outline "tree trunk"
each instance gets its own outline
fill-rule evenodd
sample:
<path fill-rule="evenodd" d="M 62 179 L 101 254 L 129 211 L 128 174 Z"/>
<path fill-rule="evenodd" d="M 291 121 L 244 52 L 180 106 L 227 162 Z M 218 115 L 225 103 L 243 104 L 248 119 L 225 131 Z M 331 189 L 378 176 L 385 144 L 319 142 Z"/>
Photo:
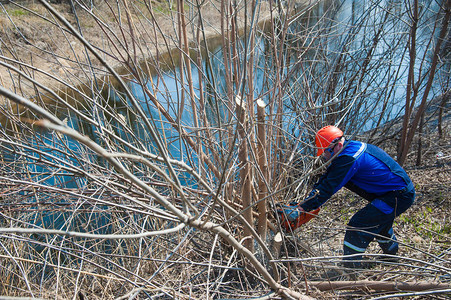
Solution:
<path fill-rule="evenodd" d="M 442 121 L 444 109 L 447 102 L 449 100 L 451 95 L 451 91 L 447 91 L 442 97 L 442 101 L 440 103 L 438 121 L 438 126 L 439 140 L 441 140 L 446 137 L 444 137 L 443 132 Z"/>
<path fill-rule="evenodd" d="M 240 96 L 236 96 L 236 109 L 238 121 L 238 133 L 241 140 L 239 148 L 239 152 L 241 188 L 241 199 L 243 207 L 243 215 L 247 222 L 252 226 L 253 222 L 252 195 L 251 177 L 247 138 L 246 105 Z M 253 252 L 253 244 L 252 234 L 246 225 L 244 228 L 244 236 L 246 239 L 244 243 L 246 248 Z"/>
<path fill-rule="evenodd" d="M 417 93 L 413 92 L 413 99 L 411 99 L 412 91 L 415 85 L 414 80 L 415 74 L 414 74 L 416 55 L 416 34 L 418 18 L 418 1 L 416 0 L 413 2 L 412 23 L 410 33 L 410 43 L 408 44 L 410 60 L 409 64 L 409 68 L 406 91 L 405 111 L 403 119 L 403 124 L 400 141 L 398 147 L 397 158 L 398 156 L 398 162 L 400 162 L 403 152 L 406 146 L 406 142 L 412 109 L 413 105 L 414 106 Z"/>
<path fill-rule="evenodd" d="M 337 289 L 344 290 L 348 290 L 369 289 L 377 291 L 423 291 L 427 290 L 450 289 L 451 285 L 442 283 L 432 282 L 415 282 L 411 283 L 407 282 L 400 282 L 392 281 L 390 282 L 361 280 L 363 281 L 314 281 L 308 282 L 309 286 L 314 287 L 322 291 L 334 290 Z"/>
<path fill-rule="evenodd" d="M 258 177 L 260 178 L 258 183 L 259 187 L 258 202 L 257 206 L 259 215 L 258 220 L 257 230 L 262 239 L 266 240 L 267 230 L 267 213 L 266 202 L 265 198 L 267 197 L 268 193 L 267 185 L 268 183 L 268 174 L 267 151 L 266 136 L 265 113 L 265 104 L 260 98 L 257 102 L 257 112 L 258 122 L 257 127 L 258 137 L 257 146 L 258 162 L 261 173 Z"/>
<path fill-rule="evenodd" d="M 424 122 L 424 113 L 423 113 L 420 121 L 418 133 L 418 146 L 417 153 L 416 166 L 420 166 L 422 162 L 422 138 Z"/>

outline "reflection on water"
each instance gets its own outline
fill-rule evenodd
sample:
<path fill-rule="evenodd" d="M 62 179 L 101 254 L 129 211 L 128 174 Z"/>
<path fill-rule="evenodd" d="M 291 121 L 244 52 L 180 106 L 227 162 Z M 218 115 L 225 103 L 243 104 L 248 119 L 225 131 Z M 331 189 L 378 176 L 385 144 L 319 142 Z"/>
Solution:
<path fill-rule="evenodd" d="M 238 85 L 233 86 L 235 95 L 243 90 L 255 99 L 260 98 L 269 105 L 268 114 L 278 111 L 274 100 L 280 92 L 283 98 L 283 130 L 294 135 L 303 134 L 299 129 L 314 118 L 318 124 L 339 122 L 350 131 L 365 130 L 384 123 L 398 115 L 405 102 L 408 60 L 405 47 L 408 29 L 405 23 L 406 13 L 400 1 L 324 1 L 309 12 L 293 19 L 282 44 L 280 32 L 276 30 L 276 39 L 270 35 L 257 35 L 256 47 L 252 51 L 254 58 L 253 91 L 246 90 L 248 77 L 244 73 L 232 75 L 239 76 Z M 179 69 L 162 68 L 149 79 L 145 86 L 133 81 L 129 82 L 129 86 L 153 126 L 163 137 L 164 144 L 172 158 L 197 164 L 197 152 L 183 140 L 178 125 L 188 134 L 193 136 L 197 134 L 193 119 L 189 88 L 185 74 Z M 143 121 L 118 87 L 108 86 L 95 103 L 81 111 L 95 121 L 88 123 L 71 113 L 65 116 L 71 127 L 79 130 L 110 151 L 133 153 L 138 149 L 158 154 L 154 141 Z M 51 172 L 55 167 L 39 162 L 39 157 L 48 155 L 46 161 L 57 160 L 59 164 L 80 168 L 88 161 L 100 165 L 107 164 L 70 138 L 41 133 L 39 141 L 31 139 L 25 155 L 29 170 L 36 178 L 49 185 L 63 187 L 82 187 L 86 182 L 82 172 L 75 176 L 68 171 Z M 203 94 L 206 100 L 204 110 L 209 126 L 214 128 L 224 124 L 234 126 L 234 112 L 229 111 L 223 54 L 221 47 L 204 54 L 200 71 L 193 62 L 191 81 L 197 101 L 201 96 L 199 78 L 202 78 Z M 419 28 L 417 56 L 421 58 L 429 51 L 427 42 L 434 29 L 425 23 Z M 284 63 L 279 70 L 273 60 L 276 55 L 271 46 L 275 40 L 284 51 Z M 248 39 L 243 39 L 239 50 L 241 65 L 246 67 L 251 51 L 247 47 Z M 433 14 L 438 4 L 432 1 L 423 1 L 421 7 L 424 14 Z M 171 120 L 167 119 L 148 96 L 149 91 L 168 114 Z M 219 129 L 214 132 L 219 148 L 224 148 Z M 19 160 L 13 149 L 4 149 L 11 160 Z M 276 85 L 277 76 L 282 77 L 282 84 Z M 63 154 L 68 149 L 72 151 L 70 155 Z"/>

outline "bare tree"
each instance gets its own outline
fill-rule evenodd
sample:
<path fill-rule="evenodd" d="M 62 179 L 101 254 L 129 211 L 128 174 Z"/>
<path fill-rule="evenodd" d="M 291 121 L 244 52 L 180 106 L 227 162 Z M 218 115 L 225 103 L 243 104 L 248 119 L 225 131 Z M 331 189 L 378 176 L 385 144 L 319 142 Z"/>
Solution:
<path fill-rule="evenodd" d="M 437 14 L 437 18 L 432 33 L 432 38 L 428 44 L 433 44 L 434 50 L 432 56 L 430 65 L 425 66 L 427 72 L 415 74 L 415 70 L 417 62 L 417 29 L 420 16 L 419 15 L 418 1 L 414 1 L 411 13 L 411 20 L 410 41 L 408 46 L 410 58 L 405 110 L 402 133 L 398 151 L 398 161 L 402 166 L 406 159 L 408 151 L 411 145 L 419 123 L 422 119 L 429 97 L 429 93 L 433 84 L 440 55 L 443 52 L 441 48 L 443 42 L 449 32 L 448 28 L 451 12 L 451 2 L 446 0 L 441 2 L 440 9 L 444 11 L 444 16 L 440 13 Z M 421 96 L 421 102 L 416 113 L 412 117 L 413 121 L 409 123 L 415 107 L 416 99 Z M 427 51 L 420 62 L 421 64 L 420 71 L 423 68 L 423 64 L 426 59 Z M 436 27 L 439 32 L 434 46 L 434 42 Z M 427 81 L 423 88 L 423 82 L 427 77 Z M 417 75 L 418 80 L 414 81 Z M 438 25 L 442 18 L 440 26 Z M 422 95 L 418 94 L 422 91 Z"/>
<path fill-rule="evenodd" d="M 0 110 L 0 201 L 0 294 L 14 296 L 88 298 L 114 297 L 123 299 L 137 296 L 179 298 L 265 297 L 308 298 L 307 275 L 334 268 L 339 257 L 330 243 L 345 228 L 330 221 L 325 232 L 306 242 L 290 232 L 283 236 L 281 256 L 297 256 L 295 260 L 280 260 L 271 240 L 280 231 L 279 220 L 272 213 L 275 204 L 302 199 L 312 178 L 326 167 L 313 159 L 312 137 L 315 131 L 327 123 L 339 124 L 351 137 L 372 126 L 383 131 L 385 123 L 401 113 L 399 86 L 405 83 L 404 59 L 410 8 L 401 1 L 311 1 L 307 3 L 271 1 L 69 1 L 56 5 L 41 0 L 31 4 L 15 1 L 0 6 L 0 92 L 2 99 Z M 420 278 L 430 278 L 449 272 L 449 267 L 441 255 L 430 254 L 434 262 L 417 261 L 414 267 Z M 450 13 L 424 0 L 437 25 L 442 20 L 440 39 Z M 424 67 L 430 75 L 442 67 L 438 42 L 432 63 Z M 420 84 L 425 77 L 421 72 L 416 75 Z M 429 85 L 433 88 L 435 77 L 431 75 Z M 442 285 L 423 285 L 433 289 Z"/>

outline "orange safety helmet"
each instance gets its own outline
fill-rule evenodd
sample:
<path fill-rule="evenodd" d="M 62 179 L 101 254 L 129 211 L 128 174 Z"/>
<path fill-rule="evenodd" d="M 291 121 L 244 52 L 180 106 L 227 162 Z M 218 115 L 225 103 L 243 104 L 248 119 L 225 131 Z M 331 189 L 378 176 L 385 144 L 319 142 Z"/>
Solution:
<path fill-rule="evenodd" d="M 343 136 L 343 132 L 338 128 L 334 126 L 330 125 L 324 127 L 317 132 L 315 138 L 315 143 L 317 148 L 317 152 L 316 156 L 320 156 L 331 144 L 336 138 L 344 137 Z"/>

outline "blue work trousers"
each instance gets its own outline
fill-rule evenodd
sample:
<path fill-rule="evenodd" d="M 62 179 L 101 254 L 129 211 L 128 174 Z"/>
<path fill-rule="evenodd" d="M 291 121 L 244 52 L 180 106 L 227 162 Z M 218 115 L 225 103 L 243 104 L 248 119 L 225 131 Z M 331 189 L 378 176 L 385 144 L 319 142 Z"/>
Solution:
<path fill-rule="evenodd" d="M 377 198 L 356 213 L 351 219 L 346 230 L 343 249 L 344 255 L 363 254 L 372 240 L 376 239 L 382 249 L 384 254 L 388 254 L 395 255 L 398 250 L 398 243 L 394 234 L 392 226 L 395 218 L 405 211 L 413 204 L 415 197 L 415 190 L 411 183 L 407 188 L 399 191 L 393 191 L 385 194 Z M 362 255 L 357 255 L 343 258 L 348 261 L 351 267 L 360 267 L 361 263 L 351 261 L 362 260 Z"/>

